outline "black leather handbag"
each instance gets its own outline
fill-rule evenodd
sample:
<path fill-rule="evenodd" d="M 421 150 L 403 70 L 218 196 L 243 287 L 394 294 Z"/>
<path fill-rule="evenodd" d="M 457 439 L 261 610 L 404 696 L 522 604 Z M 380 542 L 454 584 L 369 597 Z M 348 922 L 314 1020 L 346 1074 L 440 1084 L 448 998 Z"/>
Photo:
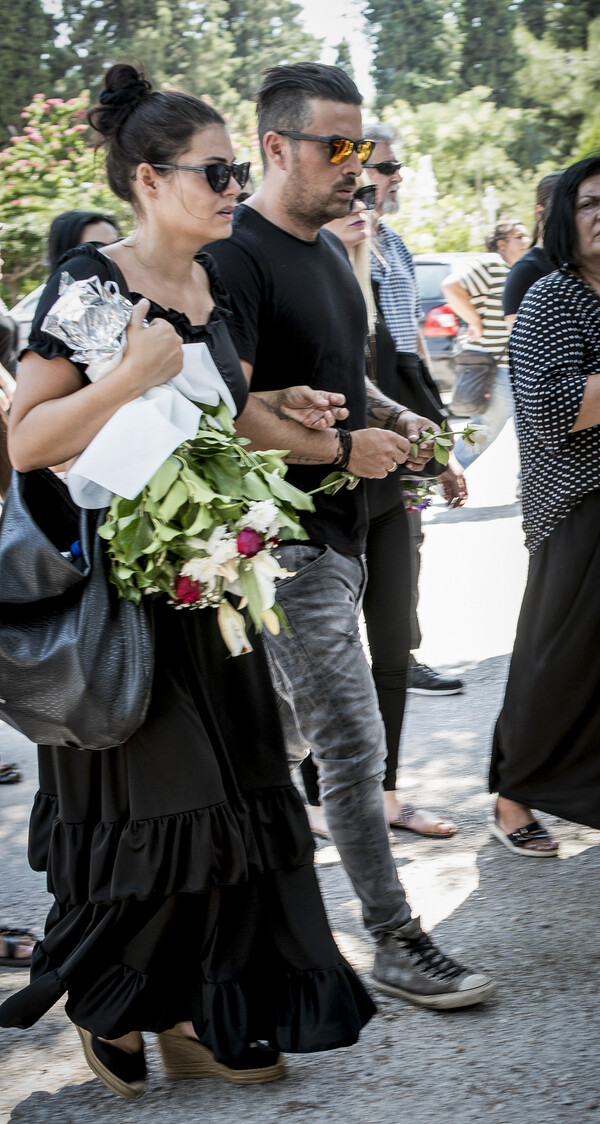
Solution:
<path fill-rule="evenodd" d="M 153 670 L 153 637 L 146 603 L 139 606 L 120 598 L 109 580 L 104 543 L 95 532 L 107 513 L 77 508 L 63 482 L 47 468 L 22 474 L 14 470 L 0 520 L 0 717 L 34 742 L 92 750 L 123 744 L 144 721 L 150 698 Z"/>

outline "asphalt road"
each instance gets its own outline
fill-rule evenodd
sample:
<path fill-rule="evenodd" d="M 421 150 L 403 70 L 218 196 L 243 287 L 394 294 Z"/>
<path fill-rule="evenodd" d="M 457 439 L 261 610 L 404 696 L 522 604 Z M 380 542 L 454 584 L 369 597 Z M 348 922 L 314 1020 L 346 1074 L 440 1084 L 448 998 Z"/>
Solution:
<path fill-rule="evenodd" d="M 401 1118 L 413 1124 L 437 1124 L 448 1117 L 456 1124 L 575 1124 L 600 1118 L 600 1082 L 597 1057 L 600 881 L 600 833 L 548 818 L 562 845 L 560 859 L 526 860 L 507 853 L 486 829 L 491 805 L 485 784 L 491 729 L 500 705 L 526 568 L 518 506 L 514 502 L 516 458 L 513 434 L 507 432 L 470 472 L 472 502 L 462 512 L 448 513 L 438 504 L 429 512 L 421 588 L 422 657 L 433 665 L 459 671 L 466 682 L 463 695 L 439 699 L 411 696 L 403 742 L 400 779 L 407 796 L 422 806 L 452 812 L 461 827 L 455 839 L 439 842 L 403 833 L 392 848 L 412 905 L 440 945 L 459 959 L 490 972 L 499 982 L 498 996 L 484 1007 L 433 1015 L 391 998 L 377 997 L 379 1012 L 354 1048 L 320 1055 L 289 1057 L 287 1079 L 272 1085 L 237 1089 L 213 1080 L 169 1084 L 162 1075 L 150 1040 L 151 1083 L 144 1098 L 132 1105 L 112 1097 L 88 1073 L 73 1029 L 59 1007 L 30 1031 L 0 1031 L 0 1121 L 18 1124 L 240 1124 L 279 1124 L 285 1120 L 302 1124 L 382 1124 Z M 35 787 L 34 748 L 5 727 L 0 728 L 0 751 L 4 760 L 19 760 L 25 773 L 24 784 L 0 788 L 0 919 L 41 928 L 48 903 L 42 877 L 28 870 L 25 857 L 27 815 Z M 319 876 L 332 925 L 343 951 L 367 980 L 373 952 L 361 926 L 358 906 L 333 847 L 323 843 L 317 853 Z M 0 994 L 5 995 L 23 984 L 25 973 L 0 970 Z"/>

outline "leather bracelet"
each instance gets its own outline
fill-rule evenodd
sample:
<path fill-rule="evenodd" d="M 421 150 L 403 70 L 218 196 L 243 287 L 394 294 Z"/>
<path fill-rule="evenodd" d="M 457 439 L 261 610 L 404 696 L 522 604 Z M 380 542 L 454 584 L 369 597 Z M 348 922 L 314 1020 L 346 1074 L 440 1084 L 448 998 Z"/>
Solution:
<path fill-rule="evenodd" d="M 348 465 L 352 450 L 352 435 L 350 431 L 340 427 L 337 429 L 338 443 L 338 451 L 335 459 L 333 463 L 339 470 L 345 470 Z"/>

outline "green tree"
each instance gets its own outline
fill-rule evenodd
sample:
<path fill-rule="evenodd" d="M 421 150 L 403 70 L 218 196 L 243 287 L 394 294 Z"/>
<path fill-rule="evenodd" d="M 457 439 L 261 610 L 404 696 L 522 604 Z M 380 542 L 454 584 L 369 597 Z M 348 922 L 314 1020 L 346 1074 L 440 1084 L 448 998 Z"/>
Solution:
<path fill-rule="evenodd" d="M 510 0 L 496 0 L 482 8 L 481 0 L 461 0 L 458 9 L 458 23 L 462 36 L 460 71 L 463 88 L 468 89 L 484 85 L 491 88 L 494 101 L 500 106 L 515 105 L 517 100 L 516 74 L 519 67 L 519 58 L 513 34 L 516 23 L 515 4 Z"/>
<path fill-rule="evenodd" d="M 200 97 L 209 97 L 223 113 L 232 109 L 239 103 L 239 96 L 231 81 L 231 75 L 235 68 L 235 44 L 224 27 L 228 6 L 226 0 L 208 0 L 200 4 L 191 4 L 183 0 L 156 0 L 156 20 L 140 27 L 135 36 L 133 55 L 141 59 L 156 85 L 181 89 Z"/>
<path fill-rule="evenodd" d="M 209 96 L 222 110 L 232 109 L 239 101 L 252 99 L 259 84 L 261 71 L 268 66 L 315 58 L 320 54 L 321 42 L 304 31 L 300 22 L 302 7 L 293 0 L 148 0 L 144 4 L 130 0 L 62 0 L 62 23 L 65 42 L 57 51 L 63 61 L 63 89 L 67 94 L 85 87 L 97 88 L 107 64 L 124 59 L 141 59 L 156 83 L 178 87 L 199 96 Z"/>
<path fill-rule="evenodd" d="M 600 16 L 600 0 L 566 0 L 561 4 L 556 6 L 549 24 L 552 36 L 557 46 L 563 50 L 580 49 L 588 49 L 588 33 L 591 22 Z"/>
<path fill-rule="evenodd" d="M 20 115 L 23 107 L 40 87 L 48 75 L 47 47 L 54 37 L 53 18 L 43 10 L 40 0 L 20 0 L 20 3 L 5 3 L 2 10 L 2 32 L 0 38 L 0 144 L 8 137 L 10 130 L 18 131 L 21 124 Z"/>
<path fill-rule="evenodd" d="M 4 286 L 7 302 L 12 303 L 41 280 L 45 273 L 46 243 L 50 223 L 57 214 L 70 209 L 98 210 L 114 214 L 125 231 L 132 221 L 130 208 L 116 200 L 106 184 L 103 157 L 92 150 L 87 140 L 86 111 L 89 101 L 87 93 L 75 99 L 48 98 L 39 92 L 21 114 L 26 122 L 21 135 L 12 136 L 9 146 L 0 152 L 0 222 L 5 224 L 2 236 Z"/>
<path fill-rule="evenodd" d="M 583 135 L 597 113 L 598 98 L 600 94 L 600 78 L 597 61 L 600 48 L 600 17 L 588 27 L 588 50 L 579 49 L 563 50 L 556 45 L 553 34 L 549 31 L 538 41 L 522 27 L 516 33 L 522 63 L 518 78 L 521 104 L 534 110 L 540 137 L 544 140 L 546 158 L 552 158 L 559 167 L 569 162 L 578 142 L 578 137 Z"/>
<path fill-rule="evenodd" d="M 302 61 L 313 61 L 320 56 L 322 41 L 305 32 L 301 24 L 302 6 L 292 0 L 226 0 L 223 26 L 230 35 L 233 46 L 233 63 L 230 74 L 230 82 L 242 100 L 253 100 L 260 83 L 261 73 L 268 67 Z"/>
<path fill-rule="evenodd" d="M 353 79 L 355 77 L 350 49 L 350 45 L 347 39 L 343 38 L 337 46 L 337 53 L 335 63 L 337 66 L 344 70 L 346 74 Z"/>
<path fill-rule="evenodd" d="M 523 24 L 531 34 L 537 38 L 541 38 L 547 30 L 548 14 L 549 8 L 547 0 L 520 0 L 519 17 Z"/>
<path fill-rule="evenodd" d="M 374 63 L 372 73 L 377 93 L 376 108 L 378 112 L 395 100 L 402 99 L 414 105 L 432 101 L 446 100 L 455 90 L 454 83 L 457 42 L 453 33 L 455 25 L 451 9 L 443 0 L 422 0 L 416 5 L 413 0 L 369 0 L 365 12 L 374 46 Z"/>

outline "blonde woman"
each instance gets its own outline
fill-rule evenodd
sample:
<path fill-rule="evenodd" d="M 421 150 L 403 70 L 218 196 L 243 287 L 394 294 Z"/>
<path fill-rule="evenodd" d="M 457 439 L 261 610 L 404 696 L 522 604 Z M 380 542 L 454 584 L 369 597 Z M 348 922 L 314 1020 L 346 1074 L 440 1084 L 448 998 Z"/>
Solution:
<path fill-rule="evenodd" d="M 402 497 L 400 472 L 387 475 L 385 479 L 367 481 L 370 520 L 366 551 L 369 576 L 363 605 L 379 707 L 385 726 L 387 750 L 384 797 L 387 821 L 393 829 L 403 829 L 434 838 L 448 838 L 456 832 L 456 825 L 447 817 L 416 808 L 402 799 L 396 790 L 399 747 L 406 699 L 407 671 L 411 637 L 410 620 L 411 574 L 410 539 L 407 515 Z M 361 287 L 367 308 L 369 331 L 367 361 L 369 377 L 388 396 L 397 400 L 399 388 L 396 372 L 395 344 L 377 308 L 370 277 L 371 237 L 371 213 L 374 209 L 376 189 L 363 173 L 348 215 L 326 225 L 344 244 Z M 326 837 L 329 831 L 319 800 L 316 767 L 310 755 L 302 764 L 302 775 L 309 802 L 309 821 L 315 834 Z"/>

